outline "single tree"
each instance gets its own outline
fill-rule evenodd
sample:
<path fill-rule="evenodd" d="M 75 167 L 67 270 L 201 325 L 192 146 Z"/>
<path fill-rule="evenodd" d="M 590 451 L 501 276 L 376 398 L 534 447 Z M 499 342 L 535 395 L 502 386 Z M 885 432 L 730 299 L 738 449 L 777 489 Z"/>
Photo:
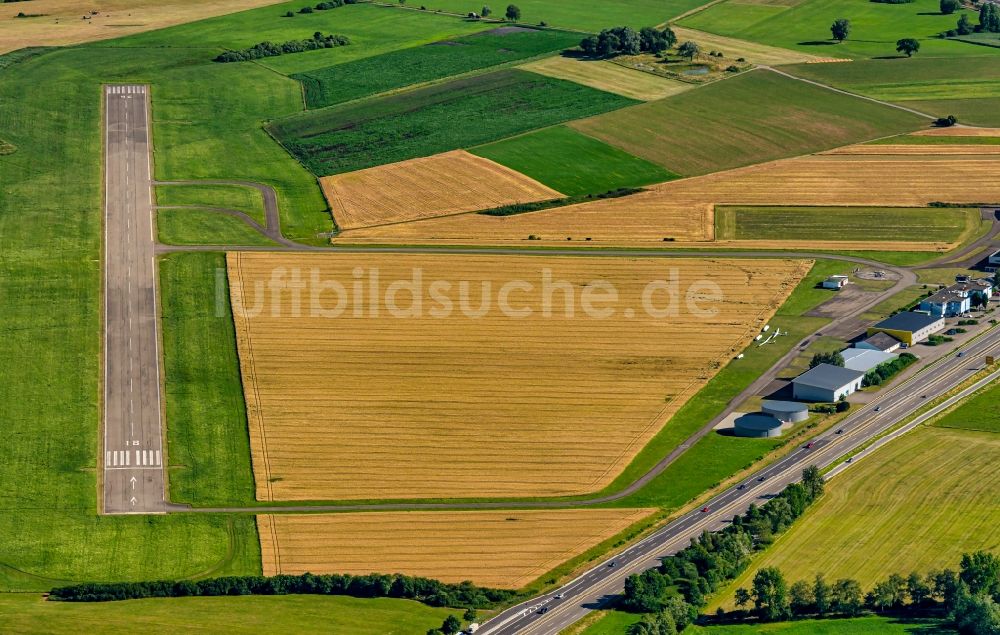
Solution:
<path fill-rule="evenodd" d="M 984 2 L 981 7 L 979 17 L 982 30 L 988 32 L 1000 32 L 1000 7 L 993 3 L 989 2 Z"/>
<path fill-rule="evenodd" d="M 814 608 L 814 597 L 810 585 L 804 581 L 798 581 L 791 586 L 789 590 L 789 603 L 791 612 L 795 615 L 806 615 L 812 612 Z"/>
<path fill-rule="evenodd" d="M 641 39 L 639 34 L 633 29 L 629 27 L 624 27 L 619 30 L 618 36 L 619 42 L 619 52 L 625 55 L 638 55 L 641 51 Z"/>
<path fill-rule="evenodd" d="M 844 18 L 837 18 L 830 27 L 833 38 L 839 42 L 841 42 L 848 38 L 850 31 L 850 23 L 848 19 Z"/>
<path fill-rule="evenodd" d="M 745 588 L 741 587 L 736 589 L 734 598 L 736 606 L 741 609 L 745 607 L 750 602 L 751 598 L 751 593 Z"/>
<path fill-rule="evenodd" d="M 758 616 L 764 620 L 773 621 L 785 619 L 790 615 L 787 586 L 780 570 L 774 567 L 766 567 L 759 570 L 754 577 L 752 585 L 752 593 Z"/>
<path fill-rule="evenodd" d="M 463 614 L 463 620 L 467 622 L 474 622 L 477 618 L 477 612 L 475 608 L 469 606 Z"/>
<path fill-rule="evenodd" d="M 815 608 L 818 614 L 822 616 L 829 612 L 831 600 L 831 588 L 826 582 L 824 576 L 819 572 L 815 577 L 813 587 L 813 593 Z"/>
<path fill-rule="evenodd" d="M 919 51 L 920 45 L 919 41 L 913 38 L 904 38 L 897 41 L 896 46 L 897 52 L 905 53 L 909 58 L 914 53 Z"/>
<path fill-rule="evenodd" d="M 584 53 L 589 57 L 596 57 L 597 55 L 599 43 L 599 37 L 591 35 L 584 38 L 580 41 L 580 46 Z"/>
<path fill-rule="evenodd" d="M 601 31 L 598 37 L 597 54 L 602 57 L 612 57 L 619 53 L 621 46 L 621 41 L 615 33 L 609 30 Z"/>
<path fill-rule="evenodd" d="M 444 621 L 440 629 L 445 635 L 454 635 L 462 630 L 462 625 L 458 617 L 450 614 Z"/>
<path fill-rule="evenodd" d="M 700 53 L 700 49 L 698 44 L 692 41 L 687 41 L 679 45 L 678 52 L 681 56 L 686 57 L 691 60 Z"/>
<path fill-rule="evenodd" d="M 940 0 L 939 7 L 942 14 L 951 15 L 961 7 L 959 0 Z"/>
<path fill-rule="evenodd" d="M 492 12 L 491 8 L 488 6 L 483 6 L 481 10 L 481 16 L 486 17 L 488 17 Z"/>
<path fill-rule="evenodd" d="M 676 37 L 672 30 L 668 28 L 661 31 L 653 27 L 644 27 L 639 31 L 641 51 L 657 54 L 661 53 L 673 46 L 676 41 Z"/>
<path fill-rule="evenodd" d="M 983 593 L 991 595 L 1000 595 L 1000 556 L 984 551 L 979 551 L 971 554 L 963 554 L 960 564 L 960 570 L 959 577 L 968 587 L 971 594 L 975 595 Z"/>
<path fill-rule="evenodd" d="M 855 616 L 859 614 L 863 607 L 863 597 L 860 585 L 856 580 L 850 579 L 841 579 L 836 581 L 831 589 L 831 608 L 833 612 L 848 616 Z"/>
<path fill-rule="evenodd" d="M 810 368 L 813 368 L 821 364 L 827 364 L 842 367 L 846 364 L 843 355 L 839 352 L 830 352 L 828 353 L 815 353 L 810 363 Z"/>
<path fill-rule="evenodd" d="M 928 601 L 931 596 L 931 590 L 930 585 L 926 583 L 923 577 L 918 572 L 912 572 L 907 579 L 907 593 L 910 599 L 911 604 L 918 607 L 923 605 Z"/>
<path fill-rule="evenodd" d="M 967 14 L 963 13 L 958 20 L 956 30 L 959 35 L 966 35 L 970 34 L 975 30 Z"/>
<path fill-rule="evenodd" d="M 507 6 L 505 15 L 508 20 L 515 22 L 521 19 L 521 10 L 515 5 L 511 4 Z"/>

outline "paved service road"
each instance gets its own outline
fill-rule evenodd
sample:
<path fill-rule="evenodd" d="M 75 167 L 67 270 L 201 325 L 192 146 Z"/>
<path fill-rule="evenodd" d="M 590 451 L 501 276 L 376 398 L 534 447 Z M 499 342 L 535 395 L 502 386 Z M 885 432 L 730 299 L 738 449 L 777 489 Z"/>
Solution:
<path fill-rule="evenodd" d="M 554 635 L 582 618 L 592 610 L 602 607 L 623 591 L 625 577 L 658 566 L 661 557 L 672 554 L 687 546 L 693 536 L 723 527 L 733 516 L 744 512 L 751 502 L 762 503 L 789 483 L 799 480 L 802 469 L 813 464 L 822 467 L 832 464 L 892 427 L 933 398 L 947 392 L 984 367 L 984 355 L 997 355 L 1000 350 L 1000 329 L 995 328 L 963 348 L 963 358 L 953 354 L 940 360 L 908 380 L 879 394 L 873 401 L 854 412 L 841 422 L 840 427 L 813 439 L 811 448 L 802 447 L 749 477 L 736 487 L 730 488 L 707 503 L 708 512 L 695 511 L 687 513 L 614 557 L 603 562 L 557 590 L 504 611 L 484 624 L 477 635 Z M 952 399 L 956 401 L 971 394 L 980 386 L 970 388 Z M 859 461 L 869 452 L 865 450 L 855 459 Z M 995 372 L 989 379 L 994 381 L 1000 373 Z M 837 465 L 836 472 L 847 466 Z M 546 613 L 538 613 L 544 606 Z"/>
<path fill-rule="evenodd" d="M 103 512 L 107 514 L 164 512 L 166 508 L 164 492 L 159 350 L 150 167 L 147 87 L 140 85 L 109 85 L 104 87 L 105 111 L 105 160 L 104 359 Z"/>

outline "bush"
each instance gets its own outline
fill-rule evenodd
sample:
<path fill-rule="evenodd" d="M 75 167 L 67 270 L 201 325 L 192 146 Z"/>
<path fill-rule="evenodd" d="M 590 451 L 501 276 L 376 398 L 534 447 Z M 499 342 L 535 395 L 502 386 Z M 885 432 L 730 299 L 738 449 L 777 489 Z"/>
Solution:
<path fill-rule="evenodd" d="M 291 11 L 287 11 L 284 15 L 284 17 L 289 18 L 293 17 L 296 15 Z"/>
<path fill-rule="evenodd" d="M 314 8 L 308 6 L 300 9 L 299 12 L 301 14 L 310 14 L 314 12 Z"/>
<path fill-rule="evenodd" d="M 961 7 L 959 0 L 940 0 L 939 7 L 942 14 L 951 15 Z"/>
<path fill-rule="evenodd" d="M 840 413 L 846 412 L 850 409 L 851 405 L 848 401 L 838 401 L 835 407 L 835 412 Z"/>
<path fill-rule="evenodd" d="M 732 73 L 739 72 L 740 68 L 734 65 L 731 65 L 726 68 L 726 71 Z"/>
<path fill-rule="evenodd" d="M 935 125 L 939 127 L 949 127 L 954 125 L 958 122 L 957 118 L 953 115 L 949 115 L 946 117 L 939 118 L 935 121 Z"/>

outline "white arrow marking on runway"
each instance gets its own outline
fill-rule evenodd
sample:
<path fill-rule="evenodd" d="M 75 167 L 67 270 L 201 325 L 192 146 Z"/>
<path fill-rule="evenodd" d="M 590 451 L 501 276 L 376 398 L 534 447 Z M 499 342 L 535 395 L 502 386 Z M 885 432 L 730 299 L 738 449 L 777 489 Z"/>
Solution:
<path fill-rule="evenodd" d="M 132 490 L 134 490 L 136 485 L 137 480 L 135 476 L 132 476 L 130 480 Z M 133 500 L 135 500 L 134 497 Z"/>
<path fill-rule="evenodd" d="M 133 506 L 136 504 L 137 500 L 135 496 L 133 496 L 130 500 L 131 505 Z"/>

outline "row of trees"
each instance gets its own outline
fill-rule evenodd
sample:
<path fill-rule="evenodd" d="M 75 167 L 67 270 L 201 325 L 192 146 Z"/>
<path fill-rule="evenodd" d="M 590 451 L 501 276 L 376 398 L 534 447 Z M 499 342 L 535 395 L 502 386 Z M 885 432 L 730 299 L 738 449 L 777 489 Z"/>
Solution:
<path fill-rule="evenodd" d="M 962 556 L 959 570 L 932 571 L 923 576 L 914 571 L 907 578 L 895 573 L 874 585 L 868 593 L 863 593 L 860 583 L 853 579 L 840 579 L 830 585 L 820 573 L 810 582 L 800 581 L 788 586 L 780 570 L 772 567 L 760 569 L 754 578 L 750 589 L 738 588 L 734 599 L 739 610 L 725 616 L 737 620 L 752 616 L 762 621 L 777 621 L 800 617 L 856 616 L 866 611 L 877 612 L 923 611 L 936 610 L 947 613 L 960 632 L 969 635 L 995 635 L 1000 629 L 1000 556 L 982 551 Z M 745 610 L 751 603 L 754 608 Z"/>
<path fill-rule="evenodd" d="M 878 386 L 897 374 L 910 365 L 917 361 L 917 357 L 909 353 L 902 353 L 895 359 L 887 361 L 877 366 L 866 373 L 862 381 L 862 386 Z"/>
<path fill-rule="evenodd" d="M 234 576 L 194 581 L 159 581 L 112 583 L 88 583 L 52 589 L 49 599 L 78 602 L 98 602 L 160 597 L 260 595 L 310 594 L 317 595 L 344 595 L 363 598 L 389 597 L 416 600 L 432 606 L 483 608 L 510 601 L 517 596 L 513 591 L 484 588 L 468 582 L 450 584 L 431 579 L 397 574 L 388 575 L 374 574 L 359 576 L 343 574 L 319 575 L 307 573 L 301 575 L 255 576 Z"/>
<path fill-rule="evenodd" d="M 259 43 L 251 47 L 240 50 L 228 51 L 217 56 L 214 61 L 224 63 L 246 61 L 292 53 L 343 46 L 350 44 L 350 40 L 346 36 L 333 34 L 325 35 L 320 32 L 315 32 L 312 39 L 288 41 L 280 44 L 267 41 Z"/>
<path fill-rule="evenodd" d="M 606 58 L 622 55 L 636 55 L 643 52 L 658 54 L 663 52 L 674 46 L 678 42 L 675 34 L 668 26 L 661 30 L 654 27 L 643 27 L 638 31 L 626 26 L 621 26 L 602 30 L 598 35 L 587 36 L 581 40 L 580 46 L 586 56 Z"/>
<path fill-rule="evenodd" d="M 664 558 L 659 567 L 626 578 L 622 608 L 629 611 L 653 614 L 641 628 L 662 629 L 641 631 L 651 633 L 670 632 L 670 628 L 681 630 L 696 619 L 699 609 L 705 606 L 707 596 L 734 579 L 748 567 L 753 554 L 772 542 L 774 536 L 786 530 L 823 491 L 824 481 L 817 467 L 811 466 L 803 471 L 802 482 L 790 484 L 779 494 L 761 506 L 751 505 L 745 514 L 734 517 L 731 524 L 716 532 L 706 532 L 677 554 Z"/>

